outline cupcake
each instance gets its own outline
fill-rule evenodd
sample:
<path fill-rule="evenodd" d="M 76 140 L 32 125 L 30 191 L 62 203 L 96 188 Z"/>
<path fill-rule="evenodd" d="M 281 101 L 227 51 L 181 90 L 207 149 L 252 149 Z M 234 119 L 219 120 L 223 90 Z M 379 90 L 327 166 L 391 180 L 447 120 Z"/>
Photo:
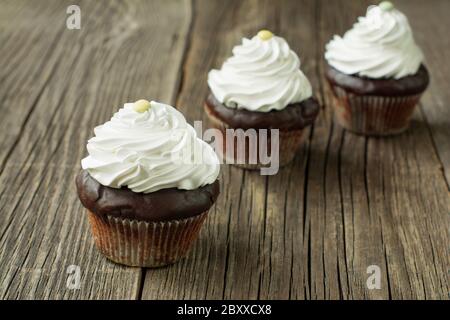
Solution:
<path fill-rule="evenodd" d="M 106 123 L 94 129 L 95 136 L 88 141 L 87 148 L 89 155 L 81 161 L 82 170 L 76 179 L 77 191 L 82 204 L 86 208 L 96 246 L 108 258 L 118 263 L 131 266 L 150 267 L 158 267 L 173 263 L 186 255 L 190 246 L 197 237 L 201 226 L 219 193 L 219 160 L 213 149 L 206 143 L 197 137 L 194 128 L 187 123 L 183 115 L 171 106 L 153 101 L 140 100 L 135 103 L 127 103 Z"/>
<path fill-rule="evenodd" d="M 415 107 L 429 83 L 429 74 L 423 63 L 423 53 L 416 44 L 407 18 L 389 2 L 383 2 L 377 6 L 370 6 L 365 17 L 360 17 L 350 30 L 345 33 L 343 37 L 335 36 L 326 46 L 325 58 L 329 64 L 325 74 L 332 91 L 334 100 L 333 107 L 337 122 L 345 128 L 355 133 L 367 135 L 387 135 L 399 133 L 407 129 Z"/>
<path fill-rule="evenodd" d="M 206 112 L 214 127 L 222 131 L 224 135 L 222 152 L 222 156 L 226 162 L 250 169 L 256 169 L 267 165 L 261 158 L 262 148 L 279 153 L 279 166 L 285 165 L 293 159 L 300 146 L 305 127 L 311 125 L 318 115 L 319 107 L 317 100 L 313 97 L 311 84 L 300 69 L 300 59 L 290 48 L 285 39 L 274 35 L 269 31 L 263 30 L 251 39 L 244 38 L 241 44 L 233 48 L 233 55 L 224 62 L 220 70 L 211 70 L 208 75 L 208 83 L 210 91 L 204 106 Z M 226 134 L 227 129 L 248 131 L 252 129 L 260 132 L 278 130 L 278 141 L 274 141 L 272 135 L 268 134 L 268 138 L 263 141 L 259 134 L 254 142 L 257 146 L 251 146 L 250 140 L 245 146 L 245 157 L 240 159 L 237 144 L 230 142 L 230 135 Z M 252 150 L 259 155 L 251 160 Z M 277 149 L 273 148 L 275 142 Z"/>

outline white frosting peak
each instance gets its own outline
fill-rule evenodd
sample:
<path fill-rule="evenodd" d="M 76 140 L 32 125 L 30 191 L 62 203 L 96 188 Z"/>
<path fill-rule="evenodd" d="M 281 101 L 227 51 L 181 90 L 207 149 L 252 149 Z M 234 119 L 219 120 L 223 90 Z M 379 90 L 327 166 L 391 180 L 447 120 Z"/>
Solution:
<path fill-rule="evenodd" d="M 265 112 L 284 109 L 287 105 L 302 101 L 312 96 L 312 91 L 310 83 L 300 69 L 300 59 L 289 47 L 286 41 L 281 37 L 265 35 L 255 36 L 251 39 L 244 38 L 241 45 L 234 47 L 232 56 L 224 62 L 220 70 L 210 70 L 208 77 L 208 84 L 216 99 L 228 107 L 233 108 L 243 108 L 252 111 Z"/>
<path fill-rule="evenodd" d="M 220 165 L 219 160 L 212 147 L 197 137 L 194 128 L 187 123 L 183 115 L 174 108 L 168 105 L 152 101 L 151 107 L 144 111 L 136 111 L 133 103 L 127 103 L 106 123 L 95 128 L 95 136 L 88 141 L 87 148 L 89 155 L 82 160 L 82 168 L 88 170 L 89 174 L 101 184 L 109 187 L 118 188 L 125 186 L 135 192 L 150 193 L 161 189 L 172 188 L 191 190 L 214 182 L 218 177 Z"/>
<path fill-rule="evenodd" d="M 388 6 L 384 1 L 380 6 L 370 6 L 365 17 L 360 17 L 351 30 L 347 31 L 343 37 L 335 36 L 326 46 L 325 58 L 332 67 L 346 74 L 354 74 L 376 79 L 381 78 L 392 78 L 397 79 L 414 74 L 418 71 L 423 59 L 423 54 L 415 42 L 407 17 L 392 6 Z"/>

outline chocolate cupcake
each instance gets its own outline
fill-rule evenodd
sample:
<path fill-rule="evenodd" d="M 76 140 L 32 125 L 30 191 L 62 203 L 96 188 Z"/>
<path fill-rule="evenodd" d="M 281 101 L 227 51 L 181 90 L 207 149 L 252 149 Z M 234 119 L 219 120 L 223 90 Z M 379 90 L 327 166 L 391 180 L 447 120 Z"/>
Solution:
<path fill-rule="evenodd" d="M 95 128 L 95 136 L 88 141 L 87 147 L 89 155 L 81 161 L 83 171 L 77 176 L 76 184 L 79 197 L 88 214 L 95 242 L 99 250 L 107 257 L 115 262 L 131 266 L 158 267 L 173 263 L 186 255 L 189 248 L 198 235 L 201 226 L 210 208 L 214 203 L 219 193 L 219 184 L 217 179 L 219 172 L 219 161 L 213 149 L 206 143 L 198 138 L 193 127 L 188 124 L 182 114 L 171 106 L 155 102 L 141 100 L 135 103 L 128 103 L 113 116 L 111 120 Z"/>
<path fill-rule="evenodd" d="M 289 47 L 286 41 L 266 30 L 262 30 L 251 39 L 244 38 L 241 45 L 234 47 L 232 56 L 224 62 L 220 70 L 210 70 L 208 77 L 208 82 L 210 93 L 206 100 L 204 107 L 214 127 L 222 131 L 224 137 L 223 142 L 222 155 L 226 162 L 250 169 L 257 169 L 268 165 L 261 158 L 261 149 L 279 152 L 279 165 L 284 165 L 290 162 L 294 157 L 301 144 L 302 137 L 305 128 L 313 123 L 319 113 L 319 106 L 312 94 L 311 84 L 300 69 L 300 61 L 298 57 Z M 227 129 L 242 130 L 265 130 L 278 129 L 277 141 L 271 134 L 267 134 L 267 140 L 263 141 L 260 134 L 254 142 L 257 146 L 251 146 L 250 138 L 245 146 L 245 157 L 240 159 L 236 143 L 229 143 L 230 137 L 227 133 Z M 257 153 L 257 157 L 252 157 L 252 151 Z M 274 143 L 277 148 L 273 148 Z"/>
<path fill-rule="evenodd" d="M 376 6 L 370 6 L 365 17 L 360 17 L 351 30 L 347 31 L 343 37 L 335 36 L 326 46 L 325 58 L 328 63 L 326 75 L 334 97 L 333 105 L 336 121 L 345 128 L 355 133 L 367 135 L 388 135 L 400 133 L 407 129 L 415 107 L 429 83 L 429 74 L 423 63 L 423 53 L 416 44 L 407 18 L 389 2 L 385 1 Z"/>

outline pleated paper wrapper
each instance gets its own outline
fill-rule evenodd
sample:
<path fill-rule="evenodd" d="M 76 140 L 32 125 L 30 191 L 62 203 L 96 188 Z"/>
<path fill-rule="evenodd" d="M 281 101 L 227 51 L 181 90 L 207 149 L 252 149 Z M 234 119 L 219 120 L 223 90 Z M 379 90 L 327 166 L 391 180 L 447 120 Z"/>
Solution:
<path fill-rule="evenodd" d="M 88 215 L 96 245 L 101 252 L 112 261 L 129 266 L 150 267 L 159 267 L 171 264 L 186 256 L 191 245 L 198 236 L 201 227 L 207 215 L 208 211 L 190 218 L 160 222 L 150 222 L 133 220 L 108 216 L 101 216 L 88 211 Z"/>

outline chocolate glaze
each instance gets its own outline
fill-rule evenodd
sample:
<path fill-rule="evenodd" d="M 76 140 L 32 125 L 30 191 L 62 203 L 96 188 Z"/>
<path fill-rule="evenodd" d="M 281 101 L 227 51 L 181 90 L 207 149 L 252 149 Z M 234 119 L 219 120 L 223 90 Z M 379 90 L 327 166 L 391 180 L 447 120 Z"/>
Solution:
<path fill-rule="evenodd" d="M 149 194 L 136 193 L 127 188 L 116 189 L 102 185 L 89 175 L 86 169 L 79 173 L 76 179 L 76 184 L 79 197 L 84 207 L 95 214 L 102 216 L 108 215 L 115 217 L 147 221 L 147 222 L 166 221 L 187 218 L 200 214 L 208 210 L 216 200 L 220 190 L 218 179 L 212 184 L 193 190 L 182 190 L 174 188 L 164 189 Z"/>
<path fill-rule="evenodd" d="M 248 129 L 252 128 L 257 129 L 301 129 L 313 123 L 319 112 L 320 108 L 316 99 L 312 97 L 305 100 L 300 103 L 289 104 L 285 109 L 277 111 L 261 112 L 256 112 L 243 109 L 235 109 L 227 107 L 218 101 L 211 92 L 206 100 L 205 107 L 209 113 L 221 120 L 233 128 L 237 128 Z"/>
<path fill-rule="evenodd" d="M 422 93 L 427 87 L 429 83 L 429 74 L 425 66 L 421 65 L 417 73 L 413 75 L 407 76 L 400 79 L 372 79 L 355 75 L 347 75 L 329 66 L 326 71 L 326 77 L 331 84 L 339 86 L 355 94 L 362 95 L 396 96 L 404 96 L 418 94 Z"/>

